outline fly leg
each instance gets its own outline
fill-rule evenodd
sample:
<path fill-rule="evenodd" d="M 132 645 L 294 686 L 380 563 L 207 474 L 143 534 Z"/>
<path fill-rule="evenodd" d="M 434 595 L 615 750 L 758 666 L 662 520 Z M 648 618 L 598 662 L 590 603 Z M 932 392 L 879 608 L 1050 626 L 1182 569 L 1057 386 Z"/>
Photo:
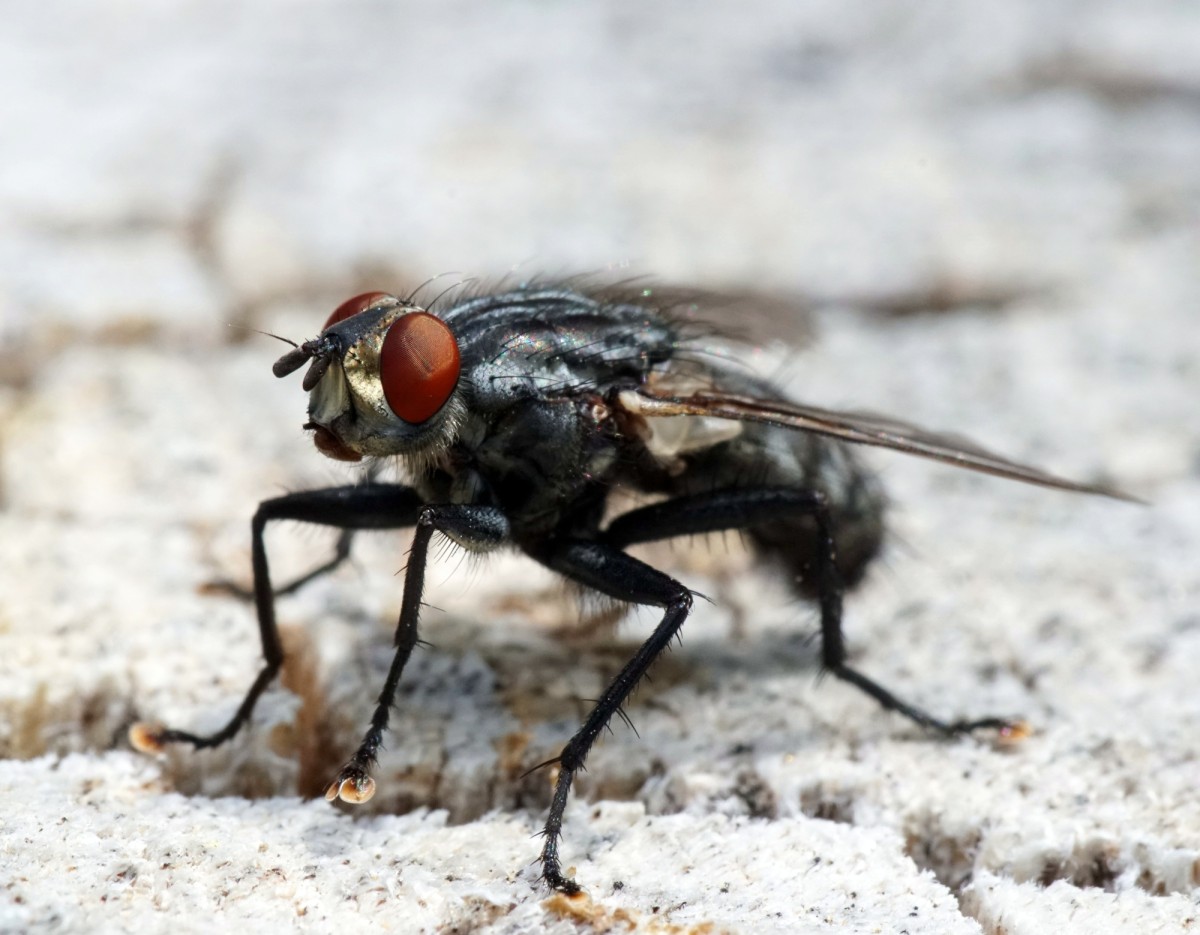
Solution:
<path fill-rule="evenodd" d="M 486 551 L 501 546 L 509 537 L 509 523 L 502 511 L 494 506 L 469 505 L 427 505 L 420 509 L 405 574 L 404 590 L 398 624 L 394 639 L 395 654 L 367 731 L 357 749 L 326 789 L 326 798 L 331 801 L 338 798 L 352 804 L 364 803 L 374 794 L 375 782 L 369 775 L 387 727 L 397 688 L 404 668 L 418 640 L 418 622 L 430 541 L 435 532 L 440 532 L 458 544 L 472 551 Z"/>
<path fill-rule="evenodd" d="M 339 534 L 335 545 L 334 554 L 324 563 L 316 567 L 285 585 L 280 586 L 274 590 L 274 596 L 278 597 L 292 594 L 313 580 L 333 571 L 349 558 L 356 529 L 342 529 Z"/>
<path fill-rule="evenodd" d="M 233 737 L 248 721 L 259 698 L 278 673 L 284 658 L 277 625 L 264 536 L 267 523 L 278 520 L 291 520 L 341 528 L 345 530 L 390 529 L 414 525 L 424 504 L 414 490 L 399 485 L 373 484 L 365 486 L 349 486 L 294 493 L 262 502 L 252 519 L 252 548 L 253 594 L 265 664 L 235 713 L 226 725 L 213 734 L 201 735 L 170 728 L 157 728 L 142 724 L 134 725 L 130 733 L 134 746 L 146 752 L 158 751 L 166 743 L 185 742 L 199 749 L 218 746 Z"/>
<path fill-rule="evenodd" d="M 335 545 L 334 552 L 330 559 L 285 585 L 274 588 L 274 597 L 290 595 L 317 578 L 333 571 L 349 558 L 353 539 L 356 531 L 356 527 L 344 527 L 340 532 Z M 226 579 L 219 579 L 204 585 L 204 593 L 218 593 L 227 594 L 242 600 L 249 601 L 254 599 L 254 588 L 248 589 L 234 581 Z M 368 467 L 361 482 L 355 488 L 335 488 L 339 490 L 346 490 L 385 487 L 391 486 L 377 483 L 376 479 L 380 472 L 376 462 Z"/>
<path fill-rule="evenodd" d="M 355 530 L 348 527 L 340 532 L 335 545 L 334 552 L 330 559 L 285 585 L 273 589 L 273 594 L 276 598 L 292 594 L 316 578 L 333 571 L 349 558 Z M 254 587 L 248 589 L 233 580 L 219 579 L 206 583 L 203 587 L 203 593 L 208 594 L 218 593 L 232 596 L 241 600 L 249 601 L 254 599 Z"/>
<path fill-rule="evenodd" d="M 618 547 L 682 535 L 747 527 L 804 516 L 813 516 L 820 540 L 816 569 L 820 611 L 823 667 L 837 677 L 856 686 L 889 710 L 895 711 L 922 726 L 950 735 L 982 729 L 1017 730 L 1016 722 L 997 717 L 948 722 L 935 717 L 903 700 L 847 664 L 842 622 L 843 583 L 835 563 L 836 551 L 832 522 L 822 493 L 792 488 L 766 487 L 762 488 L 731 488 L 704 494 L 681 497 L 634 510 L 615 519 L 604 532 L 604 540 Z"/>
<path fill-rule="evenodd" d="M 564 747 L 557 761 L 559 772 L 544 832 L 545 841 L 542 852 L 543 877 L 551 888 L 570 894 L 579 891 L 578 884 L 563 875 L 558 850 L 564 812 L 574 775 L 581 768 L 593 744 L 656 658 L 669 644 L 684 622 L 692 605 L 692 595 L 682 584 L 612 546 L 599 542 L 583 540 L 556 541 L 535 554 L 536 558 L 550 568 L 577 582 L 620 600 L 664 608 L 664 615 L 648 640 L 644 643 L 607 688 L 582 726 Z"/>

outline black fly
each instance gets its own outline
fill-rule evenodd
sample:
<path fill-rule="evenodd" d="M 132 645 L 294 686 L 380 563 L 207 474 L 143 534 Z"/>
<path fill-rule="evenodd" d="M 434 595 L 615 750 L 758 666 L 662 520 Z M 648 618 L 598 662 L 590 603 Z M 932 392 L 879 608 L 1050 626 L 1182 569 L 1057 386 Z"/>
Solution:
<path fill-rule="evenodd" d="M 1071 491 L 1125 498 L 1113 489 L 1066 480 L 1001 458 L 960 439 L 937 435 L 894 420 L 786 403 L 770 384 L 695 353 L 680 324 L 644 294 L 627 301 L 570 287 L 531 287 L 458 299 L 436 313 L 382 292 L 351 298 L 332 313 L 319 336 L 286 353 L 273 367 L 280 378 L 308 364 L 302 387 L 310 392 L 308 428 L 322 454 L 344 461 L 399 456 L 411 485 L 377 482 L 288 494 L 262 502 L 252 521 L 253 593 L 266 665 L 225 727 L 210 736 L 140 725 L 132 731 L 136 746 L 149 751 L 175 741 L 210 748 L 231 739 L 245 723 L 283 662 L 264 541 L 265 526 L 274 520 L 296 520 L 344 529 L 337 561 L 346 555 L 348 531 L 415 526 L 391 666 L 363 742 L 328 786 L 327 798 L 362 803 L 375 792 L 370 772 L 382 740 L 399 679 L 418 638 L 418 622 L 430 540 L 437 531 L 472 552 L 512 546 L 567 578 L 623 602 L 661 607 L 661 622 L 607 689 L 555 761 L 559 769 L 541 851 L 544 878 L 553 889 L 575 893 L 579 885 L 563 874 L 559 853 L 562 819 L 572 781 L 597 738 L 687 618 L 694 597 L 685 585 L 625 553 L 630 544 L 729 529 L 744 530 L 753 546 L 820 607 L 822 666 L 892 710 L 943 734 L 1018 727 L 1004 717 L 944 722 L 901 699 L 847 664 L 842 629 L 842 591 L 857 582 L 882 545 L 884 501 L 879 485 L 843 442 L 882 446 L 1023 482 Z M 609 496 L 617 488 L 631 489 L 657 499 L 606 521 Z"/>

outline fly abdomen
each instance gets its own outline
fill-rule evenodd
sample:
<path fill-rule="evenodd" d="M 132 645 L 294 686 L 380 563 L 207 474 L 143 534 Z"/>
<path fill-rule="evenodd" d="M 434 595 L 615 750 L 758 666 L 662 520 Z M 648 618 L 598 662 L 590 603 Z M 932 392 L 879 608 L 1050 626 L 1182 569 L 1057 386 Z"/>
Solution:
<path fill-rule="evenodd" d="M 836 547 L 836 565 L 844 583 L 850 586 L 860 580 L 869 563 L 878 553 L 883 541 L 886 498 L 876 477 L 841 443 L 764 424 L 742 423 L 737 436 L 684 457 L 685 469 L 672 480 L 672 492 L 683 496 L 723 489 L 782 488 L 819 493 L 827 510 Z M 746 533 L 758 552 L 780 566 L 805 596 L 814 596 L 817 586 L 813 573 L 824 547 L 816 519 L 810 515 L 790 515 L 782 519 L 747 526 Z"/>
<path fill-rule="evenodd" d="M 853 586 L 861 580 L 869 564 L 879 552 L 883 542 L 886 498 L 878 479 L 859 462 L 844 444 L 785 432 L 788 442 L 807 442 L 807 465 L 792 479 L 795 487 L 820 493 L 825 500 L 836 551 L 835 563 L 844 585 Z M 749 529 L 749 534 L 757 549 L 782 565 L 799 591 L 807 597 L 815 597 L 819 588 L 815 575 L 823 545 L 816 519 L 811 516 L 802 516 Z"/>

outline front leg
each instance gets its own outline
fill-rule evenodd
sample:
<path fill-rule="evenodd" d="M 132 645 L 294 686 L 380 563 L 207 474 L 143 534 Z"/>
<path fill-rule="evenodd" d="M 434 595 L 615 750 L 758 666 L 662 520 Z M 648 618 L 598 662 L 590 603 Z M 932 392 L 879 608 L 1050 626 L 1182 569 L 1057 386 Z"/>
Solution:
<path fill-rule="evenodd" d="M 584 723 L 563 749 L 558 759 L 559 773 L 544 832 L 545 841 L 542 852 L 543 877 L 552 888 L 570 894 L 580 891 L 578 884 L 563 875 L 558 849 L 564 812 L 574 775 L 581 768 L 593 744 L 654 661 L 679 631 L 692 606 L 692 595 L 680 582 L 611 546 L 594 541 L 569 540 L 552 543 L 534 556 L 545 565 L 573 580 L 620 600 L 665 608 L 665 614 L 654 631 L 607 688 Z"/>
<path fill-rule="evenodd" d="M 415 525 L 423 503 L 418 494 L 408 487 L 386 484 L 368 484 L 299 492 L 265 501 L 260 505 L 252 520 L 252 551 L 253 591 L 264 660 L 264 666 L 233 716 L 223 728 L 209 735 L 200 735 L 176 729 L 137 723 L 130 730 L 130 739 L 134 747 L 145 752 L 158 752 L 165 744 L 179 742 L 189 743 L 198 749 L 218 746 L 233 737 L 248 721 L 259 698 L 278 673 L 284 659 L 275 614 L 274 600 L 265 545 L 265 531 L 268 523 L 279 520 L 294 520 L 349 530 L 392 529 Z"/>
<path fill-rule="evenodd" d="M 313 580 L 335 570 L 350 557 L 353 538 L 357 530 L 370 527 L 347 526 L 342 528 L 335 545 L 333 555 L 321 564 L 286 584 L 275 588 L 273 592 L 276 598 L 294 593 Z M 249 589 L 229 579 L 222 578 L 207 583 L 203 588 L 204 593 L 229 595 L 244 601 L 253 601 L 255 594 L 253 587 Z M 379 462 L 373 462 L 366 470 L 363 478 L 353 487 L 334 488 L 342 497 L 353 491 L 383 491 L 394 490 L 395 486 L 377 482 L 380 471 Z M 368 500 L 362 504 L 364 513 L 373 513 L 375 505 Z M 413 525 L 411 521 L 403 525 Z"/>
<path fill-rule="evenodd" d="M 309 583 L 317 578 L 334 571 L 350 557 L 353 538 L 355 533 L 355 529 L 343 529 L 340 533 L 334 547 L 333 555 L 324 562 L 286 584 L 273 589 L 273 593 L 276 598 L 293 594 Z M 226 595 L 245 601 L 254 601 L 254 587 L 248 589 L 237 582 L 226 578 L 220 578 L 209 582 L 202 586 L 202 593 Z"/>
<path fill-rule="evenodd" d="M 403 670 L 418 640 L 418 623 L 429 545 L 434 532 L 440 532 L 470 551 L 487 551 L 502 545 L 509 537 L 509 521 L 498 508 L 479 505 L 433 505 L 423 507 L 420 512 L 406 570 L 403 597 L 394 643 L 396 651 L 369 727 L 359 747 L 326 789 L 326 798 L 331 801 L 339 798 L 354 805 L 364 802 L 374 796 L 375 784 L 370 773 L 389 721 L 390 711 Z"/>

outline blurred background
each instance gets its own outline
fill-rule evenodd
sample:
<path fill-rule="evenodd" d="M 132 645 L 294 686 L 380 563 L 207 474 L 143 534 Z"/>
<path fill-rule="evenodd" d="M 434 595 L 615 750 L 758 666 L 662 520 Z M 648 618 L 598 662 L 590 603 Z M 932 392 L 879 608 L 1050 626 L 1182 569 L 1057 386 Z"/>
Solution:
<path fill-rule="evenodd" d="M 749 288 L 821 304 L 846 304 L 891 312 L 1093 303 L 1110 291 L 1113 268 L 1139 252 L 1171 252 L 1194 268 L 1200 205 L 1200 15 L 1191 3 L 1075 0 L 900 5 L 869 0 L 724 4 L 499 2 L 87 3 L 10 5 L 0 43 L 0 317 L 9 381 L 23 366 L 11 353 L 84 336 L 102 342 L 151 333 L 206 341 L 230 338 L 226 324 L 256 324 L 272 305 L 327 304 L 365 283 L 377 288 L 449 273 L 470 276 L 612 270 L 705 287 Z"/>

